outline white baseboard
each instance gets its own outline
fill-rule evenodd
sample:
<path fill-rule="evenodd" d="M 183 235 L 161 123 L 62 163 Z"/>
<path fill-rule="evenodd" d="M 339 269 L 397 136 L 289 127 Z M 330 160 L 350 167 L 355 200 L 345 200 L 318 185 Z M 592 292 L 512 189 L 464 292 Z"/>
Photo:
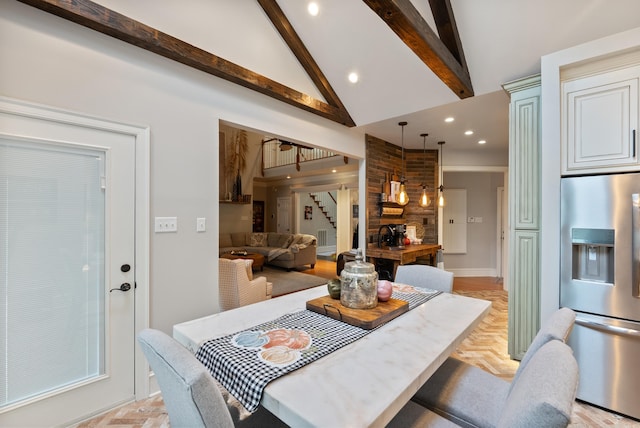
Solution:
<path fill-rule="evenodd" d="M 155 375 L 156 374 L 151 371 L 149 374 L 149 397 L 159 394 L 160 394 L 160 389 L 156 379 Z"/>
<path fill-rule="evenodd" d="M 445 270 L 449 271 L 454 273 L 454 276 L 459 277 L 494 277 L 498 274 L 495 268 L 470 268 L 450 269 L 446 268 L 445 264 Z"/>

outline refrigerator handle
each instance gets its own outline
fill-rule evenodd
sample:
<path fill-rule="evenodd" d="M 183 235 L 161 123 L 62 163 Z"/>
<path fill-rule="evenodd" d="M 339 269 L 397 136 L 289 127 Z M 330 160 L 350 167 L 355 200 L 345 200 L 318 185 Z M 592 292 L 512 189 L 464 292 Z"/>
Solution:
<path fill-rule="evenodd" d="M 628 336 L 633 337 L 640 338 L 640 331 L 633 329 L 606 324 L 583 318 L 578 315 L 575 320 L 576 324 L 589 328 L 607 333 L 614 334 L 622 336 Z"/>
<path fill-rule="evenodd" d="M 632 297 L 640 297 L 640 194 L 635 193 L 631 195 L 632 201 L 632 246 L 633 250 L 631 255 L 632 259 L 632 264 L 631 262 L 632 270 L 631 274 L 632 284 L 631 291 Z"/>

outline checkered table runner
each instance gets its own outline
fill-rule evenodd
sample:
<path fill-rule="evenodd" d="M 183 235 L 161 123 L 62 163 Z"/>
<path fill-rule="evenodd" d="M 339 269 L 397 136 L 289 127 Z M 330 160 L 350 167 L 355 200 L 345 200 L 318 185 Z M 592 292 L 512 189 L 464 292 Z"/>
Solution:
<path fill-rule="evenodd" d="M 257 410 L 264 389 L 270 381 L 306 365 L 362 337 L 375 330 L 365 330 L 308 310 L 301 311 L 284 315 L 274 320 L 237 333 L 210 340 L 203 343 L 197 351 L 196 356 L 219 382 L 250 412 Z M 408 301 L 410 310 L 442 293 L 434 290 L 412 289 L 403 291 L 394 288 L 393 298 Z"/>

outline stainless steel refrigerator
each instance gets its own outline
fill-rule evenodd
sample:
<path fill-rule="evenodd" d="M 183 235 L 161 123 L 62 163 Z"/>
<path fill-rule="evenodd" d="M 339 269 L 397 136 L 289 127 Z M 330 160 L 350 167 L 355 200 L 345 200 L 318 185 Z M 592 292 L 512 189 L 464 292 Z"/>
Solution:
<path fill-rule="evenodd" d="M 561 182 L 561 265 L 560 305 L 571 308 L 577 312 L 576 324 L 569 340 L 579 365 L 580 377 L 577 397 L 582 400 L 636 418 L 640 417 L 640 177 L 638 173 L 564 178 Z"/>

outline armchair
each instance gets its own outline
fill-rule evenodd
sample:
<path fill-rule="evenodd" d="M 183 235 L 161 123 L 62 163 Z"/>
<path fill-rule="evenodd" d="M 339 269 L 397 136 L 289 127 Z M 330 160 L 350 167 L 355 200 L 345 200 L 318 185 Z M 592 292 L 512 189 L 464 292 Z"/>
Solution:
<path fill-rule="evenodd" d="M 254 279 L 251 267 L 253 262 L 251 259 L 239 259 L 231 260 L 219 258 L 219 296 L 220 304 L 222 311 L 227 310 L 269 299 L 271 298 L 272 290 L 272 283 L 268 282 L 266 278 L 261 276 Z"/>

